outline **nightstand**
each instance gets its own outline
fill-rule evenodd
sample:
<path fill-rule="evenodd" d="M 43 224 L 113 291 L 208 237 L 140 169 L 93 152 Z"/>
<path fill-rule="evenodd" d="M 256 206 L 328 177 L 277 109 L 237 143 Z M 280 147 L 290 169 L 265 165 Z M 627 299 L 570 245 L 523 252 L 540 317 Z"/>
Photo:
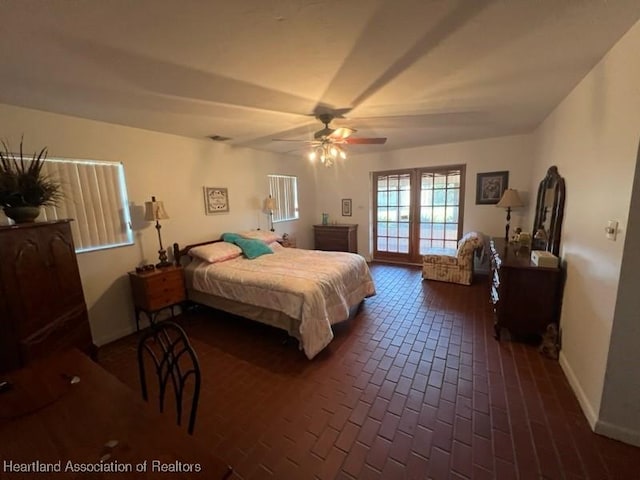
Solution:
<path fill-rule="evenodd" d="M 145 312 L 149 319 L 150 323 L 154 323 L 156 315 L 162 310 L 167 308 L 171 308 L 171 314 L 174 315 L 174 307 L 186 300 L 185 286 L 184 281 L 184 272 L 182 266 L 171 266 L 157 269 L 150 272 L 143 272 L 139 273 L 134 271 L 129 273 L 136 317 L 136 328 L 139 332 L 139 326 L 140 312 Z"/>

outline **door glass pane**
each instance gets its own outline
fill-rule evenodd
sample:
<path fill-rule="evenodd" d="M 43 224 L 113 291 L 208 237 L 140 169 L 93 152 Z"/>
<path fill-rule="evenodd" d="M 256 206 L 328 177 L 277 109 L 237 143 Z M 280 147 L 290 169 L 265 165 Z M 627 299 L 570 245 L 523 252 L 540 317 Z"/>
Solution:
<path fill-rule="evenodd" d="M 407 206 L 407 208 L 410 204 L 410 201 L 411 195 L 410 191 L 404 190 L 400 192 L 400 205 L 403 206 Z"/>
<path fill-rule="evenodd" d="M 408 253 L 409 251 L 409 239 L 407 238 L 400 238 L 398 241 L 398 249 L 399 253 Z"/>
<path fill-rule="evenodd" d="M 398 204 L 398 192 L 394 191 L 388 193 L 389 202 L 389 206 L 397 206 Z"/>
<path fill-rule="evenodd" d="M 400 210 L 400 221 L 403 222 L 409 222 L 410 218 L 410 209 L 407 205 L 407 207 L 400 207 L 399 212 Z"/>
<path fill-rule="evenodd" d="M 444 228 L 444 224 L 438 223 L 434 223 L 432 227 L 433 231 L 432 232 L 432 238 L 435 239 L 439 239 L 444 240 L 444 233 L 445 229 Z"/>
<path fill-rule="evenodd" d="M 449 174 L 447 180 L 447 184 L 449 188 L 454 187 L 459 188 L 460 186 L 460 174 Z"/>
<path fill-rule="evenodd" d="M 457 239 L 457 235 L 458 231 L 457 224 L 446 224 L 445 231 L 445 239 L 450 240 L 456 241 Z"/>
<path fill-rule="evenodd" d="M 458 208 L 457 206 L 455 207 L 446 207 L 445 221 L 453 223 L 457 221 L 458 215 Z"/>
<path fill-rule="evenodd" d="M 446 201 L 446 190 L 440 189 L 433 191 L 433 204 L 436 205 L 441 206 L 445 205 Z"/>
<path fill-rule="evenodd" d="M 462 179 L 461 170 L 452 170 L 445 173 L 423 171 L 421 175 L 421 190 L 420 194 L 421 204 L 420 214 L 419 243 L 420 255 L 424 254 L 429 247 L 437 247 L 456 248 L 459 228 Z"/>

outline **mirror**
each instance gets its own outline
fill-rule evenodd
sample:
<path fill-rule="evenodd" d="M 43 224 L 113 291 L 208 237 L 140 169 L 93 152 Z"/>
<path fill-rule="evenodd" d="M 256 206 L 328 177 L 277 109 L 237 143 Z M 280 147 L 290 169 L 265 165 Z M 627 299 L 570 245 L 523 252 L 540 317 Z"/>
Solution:
<path fill-rule="evenodd" d="M 534 235 L 532 248 L 539 250 L 546 250 L 559 257 L 562 220 L 563 220 L 565 197 L 565 183 L 563 178 L 559 174 L 556 166 L 552 166 L 548 170 L 547 174 L 540 184 L 538 191 L 533 229 Z"/>

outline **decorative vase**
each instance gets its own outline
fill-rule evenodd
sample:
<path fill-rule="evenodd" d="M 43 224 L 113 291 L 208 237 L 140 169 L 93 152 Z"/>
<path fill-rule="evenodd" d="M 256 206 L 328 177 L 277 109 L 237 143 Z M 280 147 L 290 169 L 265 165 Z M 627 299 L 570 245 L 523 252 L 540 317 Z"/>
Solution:
<path fill-rule="evenodd" d="M 7 217 L 13 220 L 16 224 L 25 223 L 30 223 L 34 222 L 39 215 L 42 207 L 36 206 L 19 206 L 17 207 L 4 207 L 4 212 Z"/>

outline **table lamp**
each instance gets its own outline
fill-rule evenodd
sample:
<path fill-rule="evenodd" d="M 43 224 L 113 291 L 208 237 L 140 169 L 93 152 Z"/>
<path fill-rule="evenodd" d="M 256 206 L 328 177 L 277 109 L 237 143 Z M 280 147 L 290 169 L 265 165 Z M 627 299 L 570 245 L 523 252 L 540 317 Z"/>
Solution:
<path fill-rule="evenodd" d="M 266 200 L 265 198 L 265 209 L 268 210 L 269 214 L 270 222 L 270 231 L 274 232 L 275 230 L 273 226 L 273 211 L 275 208 L 275 204 L 274 200 L 270 194 Z"/>
<path fill-rule="evenodd" d="M 516 189 L 506 189 L 503 194 L 500 200 L 496 205 L 497 207 L 506 208 L 507 212 L 506 220 L 505 233 L 505 240 L 508 241 L 509 239 L 509 234 L 511 214 L 511 209 L 524 206 Z"/>
<path fill-rule="evenodd" d="M 163 248 L 161 236 L 161 226 L 159 220 L 170 219 L 165 209 L 162 201 L 156 201 L 156 197 L 152 196 L 151 202 L 145 202 L 145 221 L 155 221 L 156 223 L 155 227 L 157 230 L 160 249 L 158 250 L 160 262 L 155 267 L 161 268 L 171 266 L 171 264 L 168 260 L 166 250 Z"/>

